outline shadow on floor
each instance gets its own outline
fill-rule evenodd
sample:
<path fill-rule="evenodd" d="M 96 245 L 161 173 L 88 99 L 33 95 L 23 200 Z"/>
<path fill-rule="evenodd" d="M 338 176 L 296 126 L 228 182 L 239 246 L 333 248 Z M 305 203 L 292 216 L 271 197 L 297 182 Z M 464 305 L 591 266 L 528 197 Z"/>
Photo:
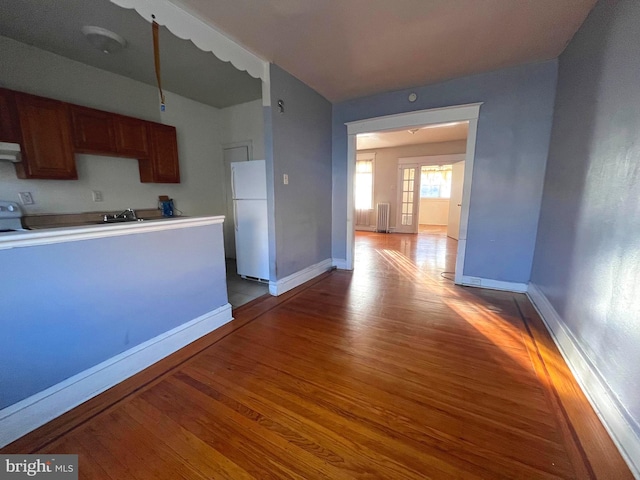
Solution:
<path fill-rule="evenodd" d="M 244 279 L 236 273 L 237 271 L 235 259 L 226 259 L 227 287 L 229 303 L 235 308 L 245 304 L 252 300 L 268 293 L 268 284 Z"/>

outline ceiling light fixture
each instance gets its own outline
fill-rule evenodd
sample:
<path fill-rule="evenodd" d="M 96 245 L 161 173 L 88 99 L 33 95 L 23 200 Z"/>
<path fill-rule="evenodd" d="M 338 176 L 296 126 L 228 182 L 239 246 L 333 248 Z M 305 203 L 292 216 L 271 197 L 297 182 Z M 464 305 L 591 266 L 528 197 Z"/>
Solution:
<path fill-rule="evenodd" d="M 96 48 L 106 54 L 111 54 L 119 52 L 126 47 L 127 43 L 125 39 L 119 35 L 111 31 L 101 27 L 93 26 L 83 26 L 81 30 L 89 42 Z"/>

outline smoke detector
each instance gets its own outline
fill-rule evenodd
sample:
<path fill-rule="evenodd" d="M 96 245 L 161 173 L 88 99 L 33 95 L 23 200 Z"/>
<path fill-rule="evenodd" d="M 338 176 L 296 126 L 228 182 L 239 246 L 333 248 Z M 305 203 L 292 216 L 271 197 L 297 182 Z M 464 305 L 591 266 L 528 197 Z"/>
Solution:
<path fill-rule="evenodd" d="M 93 26 L 84 26 L 81 30 L 89 42 L 96 48 L 106 54 L 111 54 L 119 52 L 126 47 L 127 43 L 125 39 L 119 35 L 111 31 L 101 27 Z"/>

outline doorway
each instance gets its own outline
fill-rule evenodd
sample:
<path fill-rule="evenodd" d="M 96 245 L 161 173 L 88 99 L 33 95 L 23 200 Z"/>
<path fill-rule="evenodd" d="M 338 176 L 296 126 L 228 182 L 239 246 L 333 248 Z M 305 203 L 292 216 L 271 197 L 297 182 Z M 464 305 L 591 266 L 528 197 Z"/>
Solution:
<path fill-rule="evenodd" d="M 449 237 L 458 241 L 464 179 L 464 163 L 465 153 L 440 155 L 426 155 L 418 157 L 398 158 L 396 227 L 393 232 L 400 233 L 416 233 L 425 226 L 443 226 Z M 458 139 L 457 144 L 466 143 L 467 132 L 465 128 L 462 132 L 462 138 Z M 426 151 L 431 145 L 426 143 L 415 147 L 423 147 Z M 462 128 L 466 127 L 467 122 L 460 122 Z"/>
<path fill-rule="evenodd" d="M 447 226 L 447 236 L 457 240 L 459 239 L 460 226 L 461 210 L 463 193 L 464 181 L 465 161 L 453 163 L 451 173 L 451 184 L 449 202 L 449 206 Z"/>
<path fill-rule="evenodd" d="M 469 205 L 477 129 L 477 124 L 481 103 L 447 107 L 367 119 L 347 123 L 347 185 L 346 260 L 345 265 L 347 269 L 353 269 L 354 265 L 355 231 L 354 212 L 354 176 L 358 134 L 369 133 L 391 132 L 405 129 L 410 131 L 414 129 L 429 125 L 468 121 L 468 133 L 466 143 L 464 178 L 462 189 L 462 199 L 460 207 L 460 220 L 455 275 L 455 283 L 462 284 L 463 270 L 467 239 L 466 235 L 469 217 Z M 415 197 L 415 189 L 416 185 L 414 172 L 413 192 Z M 416 212 L 412 211 L 415 219 Z"/>
<path fill-rule="evenodd" d="M 398 179 L 397 183 L 398 197 L 398 208 L 396 216 L 396 224 L 395 231 L 398 233 L 417 233 L 419 208 L 420 172 L 419 164 L 401 164 L 398 169 Z"/>

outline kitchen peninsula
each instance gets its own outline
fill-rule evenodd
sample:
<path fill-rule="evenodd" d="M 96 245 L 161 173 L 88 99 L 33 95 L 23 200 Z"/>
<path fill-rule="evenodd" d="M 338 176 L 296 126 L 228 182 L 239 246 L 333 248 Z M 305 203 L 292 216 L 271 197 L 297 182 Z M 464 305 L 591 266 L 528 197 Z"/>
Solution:
<path fill-rule="evenodd" d="M 222 229 L 224 216 L 210 216 L 146 221 L 5 233 L 0 235 L 0 263 L 2 267 L 3 285 L 0 301 L 0 317 L 3 333 L 0 339 L 0 445 L 8 443 L 143 369 L 233 319 L 227 297 Z"/>

